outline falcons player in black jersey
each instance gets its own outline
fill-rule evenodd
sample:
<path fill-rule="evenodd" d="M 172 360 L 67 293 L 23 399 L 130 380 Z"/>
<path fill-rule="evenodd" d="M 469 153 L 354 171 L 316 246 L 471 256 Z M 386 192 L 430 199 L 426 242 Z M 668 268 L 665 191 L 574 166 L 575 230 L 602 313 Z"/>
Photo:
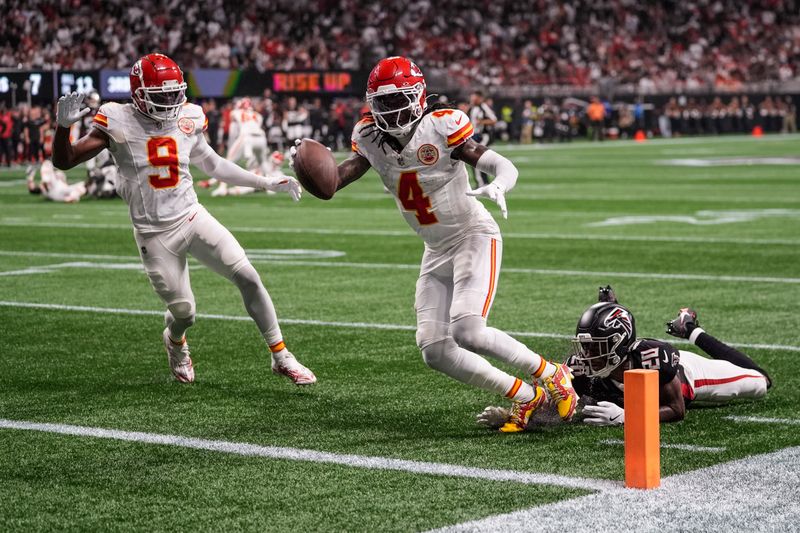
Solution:
<path fill-rule="evenodd" d="M 666 332 L 673 336 L 688 340 L 712 358 L 704 357 L 690 351 L 680 350 L 663 341 L 636 337 L 635 319 L 630 311 L 618 303 L 612 287 L 600 287 L 599 302 L 588 308 L 581 316 L 573 342 L 574 350 L 567 363 L 574 375 L 573 385 L 581 398 L 592 398 L 597 404 L 583 406 L 582 422 L 594 425 L 616 425 L 624 423 L 623 394 L 624 371 L 631 369 L 653 369 L 659 372 L 660 422 L 673 422 L 683 420 L 687 407 L 694 402 L 709 404 L 721 404 L 734 399 L 755 399 L 763 397 L 772 384 L 770 376 L 745 354 L 723 343 L 700 328 L 696 312 L 688 308 L 681 309 L 676 318 L 666 324 Z M 488 406 L 478 417 L 479 423 L 493 427 L 502 421 L 506 409 Z M 534 418 L 532 424 L 540 423 L 542 418 Z"/>

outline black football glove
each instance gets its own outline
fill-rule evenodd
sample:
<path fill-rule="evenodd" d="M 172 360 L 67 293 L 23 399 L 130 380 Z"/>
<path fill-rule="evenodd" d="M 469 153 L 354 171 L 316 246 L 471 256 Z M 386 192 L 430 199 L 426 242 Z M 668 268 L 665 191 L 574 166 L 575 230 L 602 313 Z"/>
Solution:
<path fill-rule="evenodd" d="M 699 322 L 695 311 L 687 307 L 680 309 L 677 317 L 671 321 L 666 323 L 666 333 L 675 337 L 686 339 L 688 339 L 695 328 L 699 326 Z"/>

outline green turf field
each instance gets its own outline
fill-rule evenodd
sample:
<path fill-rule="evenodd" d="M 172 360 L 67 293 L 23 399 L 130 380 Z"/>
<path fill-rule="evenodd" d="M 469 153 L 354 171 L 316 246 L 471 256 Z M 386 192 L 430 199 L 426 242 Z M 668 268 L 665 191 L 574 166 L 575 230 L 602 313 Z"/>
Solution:
<path fill-rule="evenodd" d="M 140 268 L 124 202 L 87 200 L 77 205 L 56 205 L 26 193 L 23 171 L 0 171 L 0 419 L 144 432 L 335 453 L 616 481 L 623 479 L 623 448 L 600 441 L 622 438 L 623 428 L 551 427 L 523 435 L 498 435 L 475 425 L 474 418 L 486 405 L 503 403 L 503 399 L 462 385 L 426 368 L 414 343 L 413 295 L 422 244 L 404 222 L 372 173 L 325 203 L 307 195 L 297 204 L 278 196 L 215 198 L 200 190 L 200 201 L 236 235 L 252 257 L 276 304 L 289 348 L 318 375 L 319 384 L 302 390 L 270 374 L 268 353 L 231 284 L 195 263 L 191 275 L 200 318 L 188 334 L 198 381 L 189 387 L 172 381 L 163 351 L 161 305 Z M 797 157 L 800 136 L 784 137 L 709 139 L 500 148 L 520 169 L 520 182 L 508 196 L 509 220 L 499 222 L 505 236 L 503 268 L 490 324 L 512 332 L 545 357 L 562 359 L 580 312 L 594 301 L 598 285 L 610 283 L 636 317 L 639 335 L 664 338 L 663 325 L 682 305 L 696 308 L 707 331 L 742 348 L 772 374 L 775 385 L 763 401 L 689 411 L 685 422 L 662 426 L 662 442 L 714 448 L 718 450 L 664 449 L 661 475 L 668 476 L 752 455 L 800 445 L 799 427 L 786 423 L 743 423 L 724 418 L 731 415 L 797 419 L 800 379 L 793 370 L 800 355 L 797 306 L 800 295 L 800 175 L 797 164 L 769 165 L 754 161 L 729 161 L 727 165 L 674 166 L 674 159 Z M 0 530 L 202 529 L 396 531 L 427 530 L 591 493 L 580 484 L 525 483 L 234 454 L 172 446 L 0 428 Z"/>

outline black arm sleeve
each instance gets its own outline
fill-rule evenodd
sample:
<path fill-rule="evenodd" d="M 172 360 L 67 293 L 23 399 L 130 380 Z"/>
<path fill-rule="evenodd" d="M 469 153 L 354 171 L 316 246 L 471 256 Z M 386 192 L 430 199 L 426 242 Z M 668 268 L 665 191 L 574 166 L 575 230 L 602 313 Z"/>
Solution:
<path fill-rule="evenodd" d="M 771 379 L 765 371 L 761 368 L 751 359 L 747 355 L 720 341 L 706 332 L 702 332 L 696 337 L 695 344 L 714 359 L 724 360 L 742 368 L 755 370 L 765 376 L 768 382 L 768 387 L 771 387 Z"/>

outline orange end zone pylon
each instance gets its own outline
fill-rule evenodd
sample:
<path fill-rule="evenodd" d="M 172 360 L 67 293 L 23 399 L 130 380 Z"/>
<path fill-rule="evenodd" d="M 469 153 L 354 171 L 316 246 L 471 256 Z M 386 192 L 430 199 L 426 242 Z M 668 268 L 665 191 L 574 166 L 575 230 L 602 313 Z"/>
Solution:
<path fill-rule="evenodd" d="M 625 452 L 625 485 L 629 488 L 649 489 L 659 487 L 660 481 L 659 382 L 657 370 L 629 370 L 624 373 L 624 403 L 625 417 L 624 430 Z"/>

